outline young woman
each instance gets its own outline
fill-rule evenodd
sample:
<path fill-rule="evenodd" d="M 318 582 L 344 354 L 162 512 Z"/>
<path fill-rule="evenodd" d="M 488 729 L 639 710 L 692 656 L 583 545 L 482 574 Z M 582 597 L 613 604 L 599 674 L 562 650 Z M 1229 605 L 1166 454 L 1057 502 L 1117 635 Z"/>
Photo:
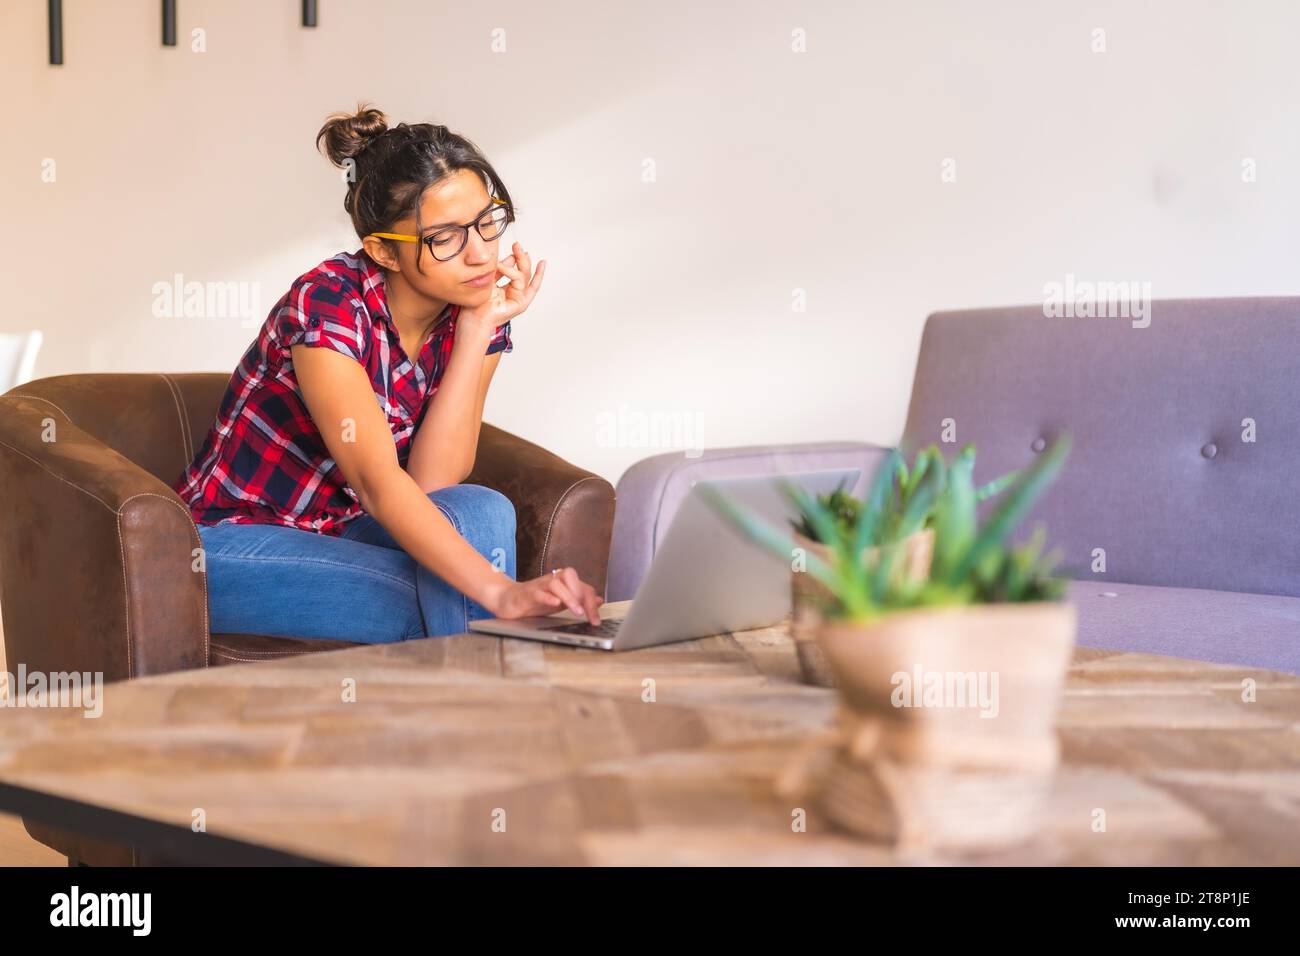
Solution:
<path fill-rule="evenodd" d="M 492 166 L 472 143 L 442 126 L 401 123 L 390 129 L 383 112 L 362 107 L 356 115 L 332 115 L 317 135 L 317 146 L 348 175 L 345 204 L 363 248 L 328 259 L 298 278 L 275 306 L 231 377 L 214 423 L 194 460 L 172 486 L 190 507 L 202 539 L 212 631 L 326 638 L 375 643 L 464 632 L 469 619 L 547 614 L 564 606 L 597 624 L 600 597 L 567 566 L 526 582 L 515 581 L 515 513 L 509 499 L 494 490 L 464 482 L 474 463 L 485 398 L 503 351 L 511 351 L 510 323 L 532 303 L 546 272 L 516 241 L 511 254 L 499 260 L 497 240 L 515 214 L 511 198 Z"/>

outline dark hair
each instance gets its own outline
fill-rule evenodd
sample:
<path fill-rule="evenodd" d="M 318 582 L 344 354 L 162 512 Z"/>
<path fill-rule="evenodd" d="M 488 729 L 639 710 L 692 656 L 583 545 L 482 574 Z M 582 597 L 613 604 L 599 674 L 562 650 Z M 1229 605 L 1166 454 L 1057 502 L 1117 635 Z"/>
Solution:
<path fill-rule="evenodd" d="M 337 113 L 328 117 L 317 135 L 316 144 L 336 167 L 353 169 L 343 203 L 360 238 L 389 229 L 396 221 L 414 213 L 417 234 L 421 231 L 420 202 L 426 190 L 461 169 L 476 172 L 491 195 L 503 200 L 512 220 L 516 209 L 500 177 L 476 145 L 442 125 L 400 123 L 390 129 L 386 115 L 376 108 L 362 104 L 355 114 Z M 423 244 L 417 244 L 417 268 Z"/>

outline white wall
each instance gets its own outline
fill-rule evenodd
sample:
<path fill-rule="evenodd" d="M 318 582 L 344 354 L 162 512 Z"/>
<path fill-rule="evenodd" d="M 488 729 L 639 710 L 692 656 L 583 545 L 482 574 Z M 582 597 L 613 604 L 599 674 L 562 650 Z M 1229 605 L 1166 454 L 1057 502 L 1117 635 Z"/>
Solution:
<path fill-rule="evenodd" d="M 340 176 L 314 149 L 313 137 L 326 113 L 370 99 L 396 119 L 443 122 L 480 143 L 521 207 L 514 237 L 551 263 L 542 295 L 515 327 L 516 351 L 503 362 L 484 416 L 614 480 L 630 462 L 665 448 L 636 446 L 637 433 L 601 431 L 612 415 L 676 415 L 679 442 L 720 445 L 839 438 L 894 441 L 902 425 L 922 320 L 937 308 L 1039 301 L 1044 283 L 1065 278 L 1150 281 L 1155 297 L 1296 293 L 1300 187 L 1300 3 L 1251 0 L 916 2 L 496 2 L 489 7 L 410 0 L 321 0 L 320 28 L 301 29 L 296 0 L 180 0 L 180 47 L 161 47 L 158 0 L 65 0 L 65 66 L 46 65 L 45 0 L 4 0 L 0 14 L 0 276 L 5 290 L 0 332 L 39 327 L 47 334 L 37 376 L 77 371 L 231 370 L 255 333 L 236 318 L 155 318 L 153 284 L 172 279 L 259 283 L 260 319 L 296 275 L 355 241 L 343 210 Z M 941 162 L 956 160 L 957 182 L 941 182 Z M 193 28 L 205 30 L 206 53 L 190 51 Z M 505 29 L 506 53 L 492 53 L 492 29 Z M 1257 182 L 1242 182 L 1242 159 L 1256 161 Z M 806 30 L 807 53 L 791 51 L 794 29 Z M 792 310 L 793 289 L 806 289 L 807 312 Z M 56 182 L 41 182 L 44 159 L 55 159 Z M 1092 53 L 1095 27 L 1105 30 L 1105 53 Z M 643 182 L 644 160 L 654 160 L 657 181 Z"/>

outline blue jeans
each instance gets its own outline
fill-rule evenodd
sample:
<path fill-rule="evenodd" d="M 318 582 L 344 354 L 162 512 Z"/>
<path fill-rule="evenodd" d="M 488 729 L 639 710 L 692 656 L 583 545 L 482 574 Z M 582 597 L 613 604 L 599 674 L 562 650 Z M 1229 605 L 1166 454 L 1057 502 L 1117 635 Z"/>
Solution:
<path fill-rule="evenodd" d="M 243 633 L 377 643 L 465 633 L 468 621 L 492 616 L 488 611 L 412 559 L 372 516 L 364 514 L 345 525 L 340 537 L 280 525 L 240 524 L 199 525 L 207 576 L 210 629 L 213 633 Z M 485 558 L 513 580 L 516 574 L 515 511 L 510 500 L 493 488 L 462 483 L 435 491 L 428 495 L 456 529 Z"/>

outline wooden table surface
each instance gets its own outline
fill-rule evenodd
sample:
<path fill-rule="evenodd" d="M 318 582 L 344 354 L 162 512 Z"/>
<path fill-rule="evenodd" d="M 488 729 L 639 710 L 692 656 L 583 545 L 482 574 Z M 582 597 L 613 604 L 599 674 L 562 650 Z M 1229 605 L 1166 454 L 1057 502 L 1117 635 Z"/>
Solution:
<path fill-rule="evenodd" d="M 478 635 L 424 640 L 152 677 L 105 687 L 103 717 L 88 720 L 72 709 L 0 709 L 0 784 L 189 829 L 199 809 L 208 834 L 324 862 L 367 864 L 841 864 L 946 863 L 1201 865 L 1300 864 L 1300 676 L 1163 657 L 1078 649 L 1058 721 L 1064 754 L 1038 836 L 997 853 L 906 856 L 837 832 L 808 807 L 806 833 L 791 828 L 796 806 L 776 796 L 771 783 L 806 738 L 828 725 L 835 709 L 834 692 L 801 684 L 792 643 L 783 625 L 631 652 L 609 653 Z M 1097 808 L 1107 812 L 1105 833 L 1091 827 Z M 1241 699 L 1246 677 L 1255 681 L 1255 701 Z M 344 701 L 348 681 L 355 681 L 355 702 Z"/>

